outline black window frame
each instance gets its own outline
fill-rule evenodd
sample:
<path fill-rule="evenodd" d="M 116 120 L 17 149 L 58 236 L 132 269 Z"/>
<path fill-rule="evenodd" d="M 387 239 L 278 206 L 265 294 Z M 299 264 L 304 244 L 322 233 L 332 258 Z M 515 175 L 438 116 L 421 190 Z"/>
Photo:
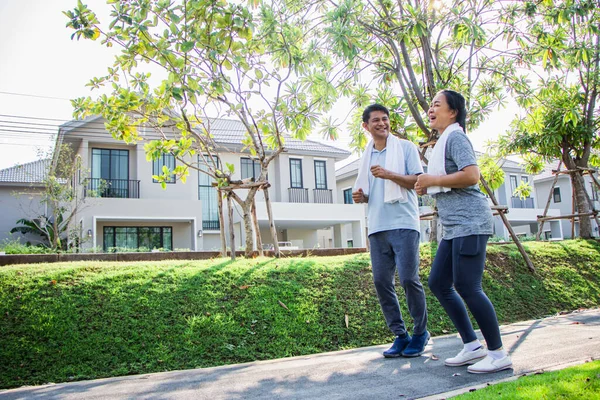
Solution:
<path fill-rule="evenodd" d="M 315 189 L 327 190 L 328 189 L 327 180 L 327 170 L 326 172 L 327 165 L 325 160 L 314 160 L 315 182 Z M 324 181 L 322 185 L 320 187 L 319 183 L 317 171 L 317 164 L 318 164 L 322 165 L 323 177 Z"/>
<path fill-rule="evenodd" d="M 353 203 L 352 194 L 352 188 L 350 188 L 343 190 L 344 205 L 345 204 L 355 204 Z M 348 198 L 347 193 L 349 193 L 349 197 Z M 349 203 L 348 201 L 349 199 Z"/>
<path fill-rule="evenodd" d="M 166 160 L 166 156 L 172 159 L 172 167 L 167 165 L 171 171 L 176 167 L 176 157 L 172 154 L 168 153 L 166 154 L 162 154 L 159 159 L 153 161 L 153 171 L 152 175 L 158 176 L 162 175 L 162 168 L 165 164 Z M 170 184 L 176 184 L 176 176 L 173 174 L 171 174 L 168 180 L 165 181 L 165 183 Z M 158 183 L 158 180 L 153 178 L 153 183 Z"/>
<path fill-rule="evenodd" d="M 159 248 L 165 249 L 173 252 L 173 226 L 109 226 L 103 226 L 103 251 L 107 252 L 111 249 L 115 249 L 123 246 L 117 246 L 117 229 L 126 229 L 125 235 L 129 235 L 128 230 L 136 230 L 136 232 L 130 234 L 135 234 L 136 237 L 137 247 L 122 247 L 128 249 L 140 249 L 140 235 L 144 233 L 139 230 L 148 229 L 160 229 L 160 244 Z M 165 247 L 165 230 L 170 230 L 170 242 L 168 247 Z M 109 247 L 107 245 L 107 236 L 111 235 L 112 239 L 111 241 L 113 245 Z M 112 233 L 107 232 L 112 229 Z"/>
<path fill-rule="evenodd" d="M 92 169 L 91 174 L 92 178 L 102 179 L 109 180 L 130 180 L 130 163 L 129 150 L 127 149 L 96 148 L 92 148 Z M 99 174 L 97 174 L 94 167 L 94 160 L 95 156 L 100 156 L 100 165 L 102 165 L 102 160 L 104 155 L 103 152 L 108 152 L 108 157 L 110 161 L 115 157 L 121 157 L 126 156 L 126 165 L 127 167 L 125 176 L 127 178 L 120 178 L 122 177 L 114 178 L 113 175 L 113 162 L 109 161 L 108 165 L 109 175 L 108 177 L 102 175 L 102 169 Z M 96 175 L 100 175 L 97 178 Z"/>
<path fill-rule="evenodd" d="M 511 190 L 511 196 L 514 196 L 514 192 L 518 186 L 518 179 L 517 175 L 509 175 L 510 184 Z M 514 177 L 514 181 L 513 179 Z"/>
<path fill-rule="evenodd" d="M 252 158 L 246 157 L 240 157 L 240 173 L 241 179 L 245 179 L 252 178 L 256 181 L 260 175 L 261 171 L 261 166 L 260 161 Z M 248 169 L 251 169 L 252 173 L 252 176 L 246 176 L 245 172 L 248 172 Z"/>
<path fill-rule="evenodd" d="M 302 163 L 302 159 L 296 158 L 290 158 L 289 160 L 290 174 L 290 187 L 293 188 L 304 188 L 303 182 Z M 296 164 L 297 161 L 297 168 L 299 167 L 300 186 L 298 186 L 294 185 L 293 174 L 292 169 L 293 171 L 293 167 L 292 164 Z"/>
<path fill-rule="evenodd" d="M 218 192 L 216 187 L 212 186 L 213 180 L 206 174 L 198 170 L 198 199 L 202 201 L 202 231 L 217 231 L 221 230 L 218 212 Z M 204 163 L 200 158 L 208 159 L 210 157 L 206 154 L 198 154 L 198 165 L 200 169 L 207 168 Z M 221 169 L 221 159 L 217 156 L 212 156 L 217 165 L 217 169 Z M 202 199 L 203 191 L 204 189 L 206 192 L 206 199 Z M 213 200 L 205 201 L 208 199 L 214 199 L 214 205 L 211 201 Z M 213 192 L 213 198 L 209 197 L 211 192 Z M 209 218 L 205 218 L 205 213 L 208 214 Z"/>
<path fill-rule="evenodd" d="M 553 192 L 553 202 L 556 203 L 560 203 L 561 201 L 561 197 L 560 188 L 558 187 L 554 187 Z"/>

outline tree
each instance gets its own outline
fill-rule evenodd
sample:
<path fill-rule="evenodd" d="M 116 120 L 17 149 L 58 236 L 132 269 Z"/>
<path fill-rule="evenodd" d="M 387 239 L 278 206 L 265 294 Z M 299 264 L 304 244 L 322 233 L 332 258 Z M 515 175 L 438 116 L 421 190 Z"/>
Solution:
<path fill-rule="evenodd" d="M 546 0 L 538 2 L 528 2 L 516 4 L 506 22 L 514 33 L 521 48 L 520 57 L 524 66 L 538 65 L 538 68 L 528 68 L 540 77 L 537 87 L 523 82 L 515 82 L 511 87 L 519 104 L 527 113 L 511 123 L 511 130 L 499 139 L 498 146 L 502 154 L 534 154 L 539 157 L 528 157 L 528 164 L 537 163 L 539 170 L 540 160 L 561 159 L 568 170 L 575 194 L 575 200 L 579 214 L 589 213 L 589 205 L 583 179 L 582 172 L 592 164 L 597 165 L 599 144 L 598 130 L 599 126 L 599 112 L 596 106 L 600 91 L 600 3 L 596 1 L 565 0 L 561 1 Z M 593 236 L 589 216 L 580 216 L 580 236 L 586 238 Z"/>
<path fill-rule="evenodd" d="M 330 10 L 326 14 L 326 20 L 329 25 L 326 31 L 333 51 L 339 57 L 351 61 L 352 73 L 367 68 L 378 82 L 377 93 L 393 86 L 396 98 L 402 98 L 388 104 L 398 115 L 396 134 L 402 132 L 411 139 L 431 141 L 436 133 L 430 131 L 425 121 L 430 102 L 438 91 L 445 88 L 452 88 L 464 94 L 469 112 L 468 125 L 471 129 L 477 127 L 492 110 L 504 104 L 503 83 L 502 76 L 511 74 L 514 67 L 514 59 L 505 57 L 510 54 L 503 47 L 500 40 L 505 31 L 497 23 L 502 13 L 501 6 L 490 0 L 453 1 L 449 2 L 414 0 L 401 2 L 349 0 L 332 0 Z M 364 84 L 348 90 L 353 100 L 353 105 L 359 110 L 374 98 Z M 359 150 L 365 145 L 364 133 L 355 126 L 353 146 Z"/>
<path fill-rule="evenodd" d="M 391 128 L 393 134 L 424 144 L 420 156 L 427 162 L 426 151 L 436 140 L 437 132 L 429 130 L 426 116 L 432 99 L 439 90 L 449 88 L 465 94 L 468 111 L 467 129 L 475 129 L 492 110 L 503 105 L 505 100 L 503 76 L 510 76 L 514 70 L 514 60 L 501 42 L 504 31 L 499 23 L 504 4 L 488 0 L 451 1 L 427 0 L 391 1 L 331 0 L 323 3 L 331 5 L 325 16 L 328 27 L 326 31 L 335 55 L 350 62 L 350 74 L 366 70 L 377 84 L 374 96 L 369 84 L 346 89 L 355 109 L 350 128 L 353 139 L 351 146 L 360 153 L 367 142 L 364 131 L 360 127 L 360 111 L 369 103 L 384 98 L 394 117 Z M 431 237 L 437 241 L 437 221 L 434 215 Z"/>
<path fill-rule="evenodd" d="M 75 156 L 72 150 L 68 145 L 62 144 L 55 149 L 53 159 L 49 164 L 41 182 L 42 188 L 39 209 L 28 207 L 23 209 L 29 215 L 25 218 L 19 219 L 16 223 L 20 225 L 12 229 L 11 233 L 19 233 L 23 234 L 32 233 L 41 236 L 43 240 L 43 244 L 54 251 L 67 249 L 68 239 L 80 240 L 81 234 L 77 227 L 73 227 L 72 223 L 79 211 L 85 207 L 85 197 L 78 191 L 77 180 L 85 180 L 86 174 L 79 156 Z M 16 193 L 20 198 L 23 193 Z"/>
<path fill-rule="evenodd" d="M 196 168 L 216 179 L 220 190 L 239 204 L 243 210 L 246 235 L 246 253 L 253 251 L 252 208 L 257 191 L 264 190 L 273 241 L 278 252 L 276 232 L 273 221 L 268 190 L 267 171 L 270 162 L 284 150 L 286 134 L 303 139 L 314 129 L 320 112 L 329 110 L 334 101 L 337 91 L 328 83 L 327 72 L 332 64 L 322 53 L 317 40 L 307 41 L 307 31 L 313 27 L 310 17 L 311 10 L 300 3 L 277 0 L 266 2 L 254 0 L 247 6 L 235 1 L 231 2 L 208 0 L 173 2 L 162 0 L 135 0 L 126 2 L 111 2 L 113 22 L 104 31 L 94 13 L 79 1 L 76 9 L 64 13 L 70 19 L 67 25 L 75 30 L 73 37 L 95 39 L 102 38 L 102 45 L 119 46 L 121 50 L 107 76 L 92 79 L 89 85 L 96 89 L 111 84 L 113 91 L 94 100 L 87 98 L 74 100 L 76 118 L 91 114 L 100 114 L 106 119 L 106 127 L 114 138 L 130 142 L 140 140 L 138 126 L 150 126 L 163 136 L 158 140 L 152 140 L 146 146 L 148 157 L 154 159 L 165 153 L 172 154 L 183 163 L 173 171 L 165 170 L 161 179 L 167 179 L 172 173 L 184 180 L 190 168 Z M 254 182 L 235 182 L 231 177 L 235 170 L 231 164 L 221 169 L 215 161 L 218 150 L 213 139 L 208 116 L 211 112 L 236 117 L 246 128 L 245 146 L 260 164 L 261 172 Z M 150 75 L 142 64 L 150 64 L 165 76 L 152 88 Z M 196 154 L 207 154 L 198 163 L 189 160 Z M 237 193 L 240 189 L 248 190 L 244 199 Z"/>

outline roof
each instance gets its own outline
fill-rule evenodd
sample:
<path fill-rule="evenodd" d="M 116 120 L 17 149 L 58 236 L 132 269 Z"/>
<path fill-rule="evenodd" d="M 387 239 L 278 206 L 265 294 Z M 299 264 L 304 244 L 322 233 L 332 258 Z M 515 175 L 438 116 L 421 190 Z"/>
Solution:
<path fill-rule="evenodd" d="M 246 129 L 242 122 L 238 120 L 217 118 L 208 119 L 207 127 L 213 136 L 216 143 L 227 148 L 239 148 L 243 147 L 242 142 L 245 139 Z M 344 159 L 352 154 L 348 151 L 334 146 L 308 139 L 304 140 L 296 139 L 286 135 L 284 138 L 284 146 L 287 151 L 297 153 L 322 155 L 332 157 L 338 160 Z M 82 120 L 76 120 L 70 121 L 60 126 L 60 138 L 65 134 L 100 118 L 102 116 L 92 116 Z"/>
<path fill-rule="evenodd" d="M 358 171 L 360 160 L 361 159 L 357 159 L 346 165 L 336 170 L 336 177 L 340 178 L 341 177 L 346 174 L 350 174 L 355 172 Z"/>
<path fill-rule="evenodd" d="M 209 130 L 213 136 L 216 143 L 225 146 L 240 146 L 245 137 L 246 129 L 241 121 L 226 119 L 210 119 L 208 125 Z M 284 146 L 287 151 L 298 152 L 312 154 L 321 154 L 331 156 L 337 159 L 344 159 L 351 155 L 349 151 L 327 144 L 308 139 L 304 140 L 296 139 L 287 135 L 284 138 Z"/>
<path fill-rule="evenodd" d="M 50 163 L 50 159 L 43 159 L 32 162 L 15 166 L 0 170 L 0 183 L 42 183 L 46 177 Z"/>
<path fill-rule="evenodd" d="M 561 162 L 559 160 L 555 160 L 546 164 L 542 172 L 534 177 L 534 181 L 538 181 L 545 180 L 550 178 L 554 179 L 554 175 L 552 172 L 553 170 L 557 170 L 559 162 Z M 564 165 L 563 168 L 564 170 Z"/>

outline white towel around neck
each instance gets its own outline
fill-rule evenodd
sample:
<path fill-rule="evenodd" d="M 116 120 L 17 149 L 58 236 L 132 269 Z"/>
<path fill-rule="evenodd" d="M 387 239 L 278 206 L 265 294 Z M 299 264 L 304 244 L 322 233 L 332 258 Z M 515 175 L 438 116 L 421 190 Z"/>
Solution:
<path fill-rule="evenodd" d="M 464 132 L 463 128 L 457 123 L 453 123 L 447 127 L 437 141 L 430 155 L 428 166 L 428 174 L 438 176 L 442 176 L 447 175 L 445 168 L 446 148 L 447 141 L 450 134 L 455 131 Z M 433 194 L 451 191 L 451 188 L 439 186 L 432 186 L 427 189 L 427 194 Z"/>
<path fill-rule="evenodd" d="M 391 134 L 388 134 L 386 145 L 386 158 L 384 168 L 390 171 L 404 175 L 406 174 L 405 163 L 405 159 L 400 139 Z M 354 192 L 361 188 L 367 197 L 370 191 L 369 178 L 370 170 L 371 156 L 374 145 L 373 140 L 370 140 L 366 147 L 361 160 L 357 178 L 354 187 Z M 384 202 L 387 203 L 399 202 L 404 203 L 408 201 L 407 189 L 387 178 L 384 183 Z"/>

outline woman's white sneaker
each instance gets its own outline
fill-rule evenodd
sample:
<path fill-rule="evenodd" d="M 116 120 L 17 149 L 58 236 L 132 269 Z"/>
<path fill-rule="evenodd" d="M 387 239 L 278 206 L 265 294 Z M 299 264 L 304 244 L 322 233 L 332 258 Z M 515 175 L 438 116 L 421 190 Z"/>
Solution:
<path fill-rule="evenodd" d="M 512 368 L 512 362 L 509 356 L 507 355 L 500 359 L 496 360 L 488 355 L 482 360 L 472 365 L 467 368 L 468 372 L 482 374 L 487 373 L 491 373 L 500 371 Z"/>
<path fill-rule="evenodd" d="M 468 351 L 463 348 L 460 353 L 456 356 L 445 360 L 445 366 L 461 366 L 471 364 L 473 364 L 486 357 L 487 351 L 482 346 L 477 349 L 472 351 Z"/>

